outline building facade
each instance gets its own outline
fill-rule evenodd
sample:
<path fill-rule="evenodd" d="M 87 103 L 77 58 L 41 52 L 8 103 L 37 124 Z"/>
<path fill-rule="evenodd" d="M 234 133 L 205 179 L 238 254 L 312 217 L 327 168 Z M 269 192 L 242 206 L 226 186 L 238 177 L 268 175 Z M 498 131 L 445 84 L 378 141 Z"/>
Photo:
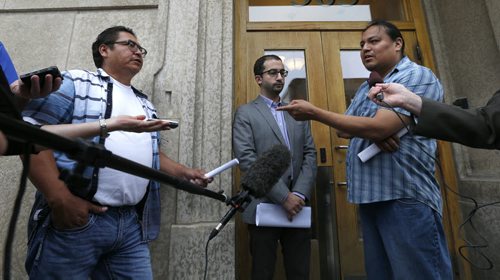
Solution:
<path fill-rule="evenodd" d="M 133 84 L 149 96 L 163 117 L 180 121 L 179 128 L 162 133 L 162 150 L 174 159 L 189 166 L 210 170 L 232 159 L 231 142 L 231 129 L 233 113 L 236 105 L 242 103 L 239 80 L 253 77 L 242 77 L 241 58 L 237 53 L 240 46 L 242 5 L 248 5 L 249 1 L 211 0 L 148 0 L 54 1 L 0 0 L 0 39 L 8 50 L 20 74 L 56 64 L 61 69 L 85 68 L 94 69 L 90 45 L 101 30 L 114 25 L 124 25 L 132 28 L 148 52 L 142 72 L 134 79 Z M 418 2 L 424 12 L 424 20 L 438 76 L 444 85 L 446 102 L 451 104 L 456 98 L 466 97 L 471 108 L 482 106 L 500 86 L 500 18 L 500 3 L 495 0 L 439 0 L 405 1 L 401 2 Z M 202 279 L 205 267 L 205 247 L 209 233 L 228 209 L 225 204 L 215 200 L 179 191 L 171 186 L 162 185 L 162 222 L 160 238 L 151 244 L 155 279 Z M 453 144 L 449 157 L 456 167 L 453 171 L 459 192 L 483 203 L 500 200 L 500 173 L 500 153 L 496 151 L 484 151 Z M 231 222 L 208 246 L 208 279 L 246 279 L 241 264 L 245 258 L 238 251 L 238 242 L 244 242 L 237 233 L 242 224 Z M 500 206 L 494 205 L 478 212 L 473 223 L 488 241 L 489 247 L 483 250 L 496 266 L 492 270 L 486 271 L 465 267 L 462 260 L 453 260 L 460 267 L 457 272 L 461 279 L 498 279 L 500 272 L 500 240 L 496 235 L 500 230 Z M 0 205 L 3 215 L 0 215 L 2 250 L 22 167 L 17 157 L 1 157 L 0 162 Z M 34 195 L 34 187 L 29 185 L 23 201 L 22 211 L 17 226 L 12 265 L 13 279 L 26 279 L 23 265 L 26 246 L 26 222 Z M 238 188 L 236 174 L 226 171 L 216 178 L 208 188 L 230 194 Z M 457 215 L 465 217 L 472 207 L 471 201 L 458 197 Z M 471 228 L 465 227 L 465 234 L 470 240 L 481 242 Z M 471 259 L 481 265 L 483 261 L 478 255 L 470 254 Z M 326 275 L 318 264 L 315 276 Z M 318 250 L 318 263 L 326 262 Z M 285 1 L 304 5 L 307 1 Z M 451 222 L 451 227 L 458 228 L 459 224 Z M 388 0 L 387 5 L 398 1 Z M 367 4 L 371 1 L 354 1 Z"/>

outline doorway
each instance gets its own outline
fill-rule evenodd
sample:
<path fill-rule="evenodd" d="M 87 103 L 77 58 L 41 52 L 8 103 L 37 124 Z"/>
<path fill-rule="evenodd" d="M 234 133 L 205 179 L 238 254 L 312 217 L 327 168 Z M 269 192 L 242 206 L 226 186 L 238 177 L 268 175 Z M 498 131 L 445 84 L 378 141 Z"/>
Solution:
<path fill-rule="evenodd" d="M 354 75 L 349 74 L 352 69 L 361 64 L 359 53 L 361 33 L 368 22 L 249 22 L 249 0 L 235 2 L 235 89 L 234 108 L 253 100 L 258 94 L 259 90 L 252 73 L 253 62 L 263 54 L 275 54 L 281 57 L 290 74 L 287 78 L 288 91 L 282 95 L 286 102 L 296 98 L 305 99 L 323 109 L 339 113 L 344 113 L 358 86 L 366 80 L 368 73 L 363 73 L 363 67 L 353 70 Z M 363 239 L 356 205 L 347 202 L 347 193 L 345 158 L 349 140 L 338 138 L 335 130 L 317 122 L 312 122 L 312 132 L 317 152 L 318 175 L 312 204 L 313 208 L 311 274 L 311 279 L 365 279 L 363 248 Z M 408 20 L 397 20 L 393 21 L 402 31 L 406 46 L 406 53 L 412 61 L 434 69 L 428 38 L 423 24 L 424 20 L 419 1 L 389 1 L 385 2 L 398 2 L 400 6 L 398 11 L 409 14 Z M 458 237 L 458 225 L 460 220 L 457 199 L 443 188 L 444 214 L 444 223 L 454 267 L 456 279 L 470 279 L 470 269 L 458 256 L 458 248 L 462 243 Z M 251 260 L 248 247 L 248 236 L 246 225 L 237 219 L 236 227 L 237 279 L 249 279 Z M 456 190 L 456 185 L 449 143 L 439 142 L 439 152 L 447 184 Z M 275 279 L 285 279 L 280 258 L 276 266 Z M 234 191 L 238 190 L 240 175 L 236 173 Z M 401 18 L 399 13 L 395 19 Z M 378 0 L 377 5 L 384 1 Z"/>

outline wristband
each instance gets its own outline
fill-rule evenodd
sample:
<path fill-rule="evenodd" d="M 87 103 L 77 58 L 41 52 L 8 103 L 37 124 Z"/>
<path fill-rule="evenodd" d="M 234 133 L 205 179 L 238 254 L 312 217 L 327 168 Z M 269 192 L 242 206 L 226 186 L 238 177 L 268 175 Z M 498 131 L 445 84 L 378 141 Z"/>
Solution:
<path fill-rule="evenodd" d="M 99 136 L 104 139 L 105 137 L 106 139 L 109 135 L 107 125 L 105 119 L 101 118 L 100 120 L 99 118 L 100 134 Z"/>

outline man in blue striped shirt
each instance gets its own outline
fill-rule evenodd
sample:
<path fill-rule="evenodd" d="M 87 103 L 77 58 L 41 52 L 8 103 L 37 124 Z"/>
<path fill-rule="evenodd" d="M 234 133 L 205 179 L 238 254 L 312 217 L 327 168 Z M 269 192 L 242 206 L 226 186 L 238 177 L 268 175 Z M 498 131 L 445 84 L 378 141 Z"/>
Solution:
<path fill-rule="evenodd" d="M 160 225 L 160 200 L 159 183 L 109 168 L 87 167 L 83 175 L 91 180 L 90 191 L 82 197 L 77 196 L 58 178 L 60 169 L 74 170 L 77 164 L 62 153 L 55 153 L 57 168 L 50 150 L 33 157 L 30 178 L 38 190 L 36 199 L 29 222 L 29 238 L 26 268 L 31 279 L 64 279 L 70 277 L 76 279 L 152 279 L 152 273 L 148 243 L 158 236 Z M 208 182 L 202 170 L 189 168 L 172 160 L 159 150 L 159 132 L 137 133 L 126 131 L 109 131 L 105 120 L 116 116 L 127 115 L 157 118 L 157 112 L 146 96 L 131 85 L 132 78 L 141 70 L 147 51 L 139 45 L 137 37 L 131 29 L 123 26 L 115 26 L 101 32 L 92 46 L 94 61 L 98 71 L 72 70 L 63 73 L 64 80 L 59 90 L 45 98 L 31 101 L 23 113 L 24 119 L 35 124 L 81 124 L 100 121 L 100 135 L 92 138 L 93 142 L 102 144 L 114 154 L 178 177 L 204 184 Z"/>
<path fill-rule="evenodd" d="M 337 129 L 340 137 L 351 138 L 347 156 L 348 201 L 358 204 L 362 223 L 365 254 L 365 263 L 368 279 L 452 279 L 452 269 L 442 224 L 442 203 L 438 184 L 434 177 L 434 159 L 429 155 L 434 155 L 437 141 L 418 136 L 405 135 L 399 139 L 395 134 L 413 121 L 409 112 L 399 108 L 395 112 L 379 107 L 366 97 L 370 87 L 366 81 L 359 88 L 348 109 L 344 115 L 320 109 L 305 101 L 293 101 L 290 105 L 280 108 L 288 111 L 298 120 L 310 119 L 319 121 Z M 443 93 L 440 83 L 431 71 L 410 61 L 404 54 L 404 41 L 399 29 L 387 21 L 373 21 L 363 31 L 361 43 L 361 56 L 364 66 L 370 71 L 377 72 L 387 83 L 394 82 L 401 83 L 414 92 L 433 100 L 442 101 Z M 375 142 L 383 152 L 364 162 L 356 155 Z"/>

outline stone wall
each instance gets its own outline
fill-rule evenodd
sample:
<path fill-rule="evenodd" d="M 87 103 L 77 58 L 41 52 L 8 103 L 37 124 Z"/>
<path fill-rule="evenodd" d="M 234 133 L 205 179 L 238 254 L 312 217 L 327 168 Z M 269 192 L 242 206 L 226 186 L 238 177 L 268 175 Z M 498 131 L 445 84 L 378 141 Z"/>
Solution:
<path fill-rule="evenodd" d="M 488 100 L 500 87 L 500 21 L 498 15 L 500 11 L 500 2 L 493 0 L 424 0 L 424 4 L 427 13 L 428 25 L 439 75 L 445 88 L 445 95 L 446 103 L 451 103 L 458 98 L 464 97 L 468 99 L 470 108 L 475 108 L 484 105 Z M 500 151 L 495 151 L 469 148 L 455 143 L 453 147 L 460 193 L 465 196 L 473 197 L 480 203 L 486 203 L 494 201 L 500 201 Z M 480 235 L 486 238 L 489 247 L 482 250 L 495 264 L 493 270 L 485 271 L 472 267 L 473 279 L 497 279 L 500 274 L 500 254 L 498 250 L 500 243 L 498 236 L 500 229 L 500 205 L 496 204 L 478 211 L 473 221 L 479 232 L 474 232 L 470 226 L 465 227 L 465 237 L 475 244 L 485 244 Z M 473 202 L 461 196 L 460 201 L 463 218 L 473 209 Z M 469 251 L 471 258 L 476 265 L 485 266 L 486 262 L 482 257 Z"/>
<path fill-rule="evenodd" d="M 210 170 L 231 159 L 232 80 L 233 66 L 232 48 L 233 16 L 233 2 L 228 0 L 187 0 L 183 1 L 153 0 L 132 1 L 128 0 L 52 1 L 5 0 L 0 2 L 0 39 L 8 50 L 20 74 L 55 64 L 62 70 L 78 68 L 94 69 L 90 46 L 99 32 L 112 25 L 124 25 L 132 28 L 136 33 L 140 42 L 148 51 L 143 70 L 133 81 L 134 85 L 149 95 L 162 117 L 178 120 L 180 124 L 179 128 L 162 134 L 162 150 L 172 158 L 186 165 Z M 186 193 L 165 184 L 162 188 L 162 228 L 160 238 L 151 244 L 154 271 L 156 279 L 198 279 L 203 277 L 205 258 L 204 249 L 209 233 L 227 209 L 226 205 L 212 199 Z M 232 221 L 218 237 L 210 243 L 208 274 L 213 279 L 231 279 L 235 277 L 234 227 Z M 0 161 L 0 224 L 7 226 L 19 182 L 21 165 L 17 157 L 2 157 Z M 23 266 L 26 245 L 26 222 L 34 194 L 34 187 L 30 184 L 26 193 L 17 227 L 12 268 L 13 279 L 26 278 Z M 231 191 L 231 172 L 226 172 L 216 178 L 209 188 L 215 190 Z M 3 251 L 7 227 L 0 229 L 1 250 Z"/>

